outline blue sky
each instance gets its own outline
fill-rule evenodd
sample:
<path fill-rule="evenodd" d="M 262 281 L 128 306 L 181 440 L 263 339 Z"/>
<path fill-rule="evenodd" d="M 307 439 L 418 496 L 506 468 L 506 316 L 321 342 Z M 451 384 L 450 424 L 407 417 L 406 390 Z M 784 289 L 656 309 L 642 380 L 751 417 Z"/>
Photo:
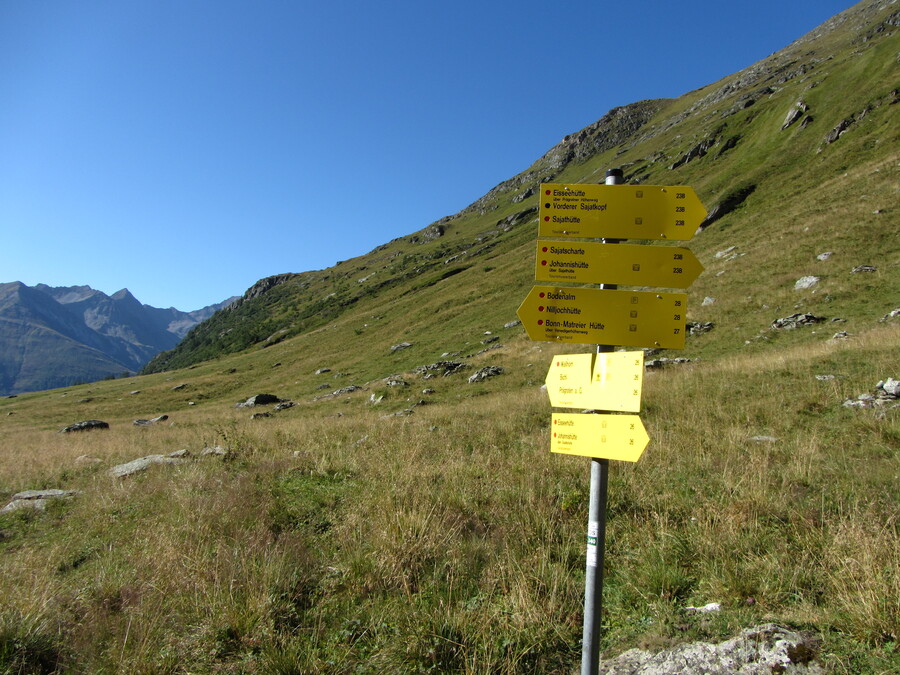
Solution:
<path fill-rule="evenodd" d="M 594 122 L 613 107 L 647 98 L 674 97 L 725 77 L 777 51 L 851 4 L 850 0 L 705 0 L 621 2 L 547 1 L 494 2 L 490 0 L 349 2 L 190 0 L 52 2 L 48 0 L 4 0 L 0 12 L 0 281 L 90 286 L 110 294 L 126 286 L 143 303 L 188 311 L 238 295 L 263 276 L 328 267 L 460 210 L 496 185 L 526 168 L 564 136 Z"/>

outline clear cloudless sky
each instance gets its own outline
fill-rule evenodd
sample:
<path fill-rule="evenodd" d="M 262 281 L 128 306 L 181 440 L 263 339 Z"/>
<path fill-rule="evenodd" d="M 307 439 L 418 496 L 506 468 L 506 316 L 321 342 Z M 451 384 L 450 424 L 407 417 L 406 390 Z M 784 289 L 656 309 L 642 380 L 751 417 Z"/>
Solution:
<path fill-rule="evenodd" d="M 674 97 L 723 78 L 769 55 L 853 4 L 851 0 L 653 0 L 619 2 L 530 0 L 509 1 L 351 0 L 133 0 L 5 0 L 0 3 L 0 281 L 59 286 L 88 285 L 109 294 L 126 287 L 143 303 L 189 311 L 241 294 L 258 279 L 278 273 L 323 269 L 459 211 L 501 182 L 523 170 L 565 136 L 597 120 L 611 108 L 648 98 Z"/>

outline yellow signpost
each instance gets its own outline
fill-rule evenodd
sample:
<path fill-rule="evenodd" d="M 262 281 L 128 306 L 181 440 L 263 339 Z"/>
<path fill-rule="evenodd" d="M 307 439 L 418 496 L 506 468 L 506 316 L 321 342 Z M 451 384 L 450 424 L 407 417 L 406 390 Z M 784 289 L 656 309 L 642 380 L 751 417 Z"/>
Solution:
<path fill-rule="evenodd" d="M 553 413 L 551 427 L 551 452 L 575 455 L 601 459 L 610 459 L 634 462 L 638 460 L 650 439 L 638 415 L 616 415 L 565 413 Z"/>
<path fill-rule="evenodd" d="M 552 407 L 629 412 L 639 412 L 640 408 L 644 359 L 643 352 L 611 352 L 598 354 L 555 355 L 545 380 Z"/>
<path fill-rule="evenodd" d="M 545 240 L 538 240 L 536 256 L 536 281 L 556 282 L 622 284 L 637 286 L 649 286 L 669 288 L 687 288 L 704 269 L 696 257 L 688 248 L 678 247 L 625 244 L 612 245 L 595 242 L 580 242 Z"/>
<path fill-rule="evenodd" d="M 518 316 L 532 340 L 568 343 L 594 343 L 638 347 L 682 349 L 685 341 L 687 295 L 683 293 L 633 291 L 547 286 L 534 286 L 517 311 Z"/>
<path fill-rule="evenodd" d="M 607 414 L 552 413 L 551 452 L 592 457 L 587 539 L 581 675 L 597 675 L 599 658 L 606 509 L 609 460 L 637 461 L 650 440 L 638 415 L 620 413 L 639 412 L 643 371 L 643 353 L 614 351 L 615 346 L 683 349 L 685 342 L 687 295 L 682 293 L 619 290 L 607 287 L 621 285 L 686 289 L 704 269 L 694 255 L 685 248 L 623 244 L 615 240 L 690 240 L 708 213 L 689 186 L 625 186 L 621 169 L 608 170 L 606 184 L 541 184 L 535 280 L 549 283 L 602 284 L 601 289 L 570 286 L 534 286 L 516 312 L 531 340 L 597 344 L 597 354 L 555 355 L 545 381 L 553 407 L 611 411 Z M 601 243 L 584 239 L 608 240 Z"/>
<path fill-rule="evenodd" d="M 690 186 L 679 186 L 561 184 L 550 183 L 541 185 L 539 208 L 539 238 L 594 238 L 690 240 L 708 213 Z"/>

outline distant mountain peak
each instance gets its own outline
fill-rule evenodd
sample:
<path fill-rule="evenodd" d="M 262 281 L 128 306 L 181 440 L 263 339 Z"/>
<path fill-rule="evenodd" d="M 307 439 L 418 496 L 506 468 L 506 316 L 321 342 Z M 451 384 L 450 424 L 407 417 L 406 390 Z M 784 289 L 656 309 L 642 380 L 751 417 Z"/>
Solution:
<path fill-rule="evenodd" d="M 0 283 L 0 395 L 26 392 L 92 381 L 137 371 L 159 352 L 173 348 L 190 329 L 215 312 L 217 305 L 188 313 L 173 308 L 161 309 L 142 304 L 126 287 L 110 296 L 86 285 L 57 287 L 41 284 L 31 287 L 20 282 Z"/>

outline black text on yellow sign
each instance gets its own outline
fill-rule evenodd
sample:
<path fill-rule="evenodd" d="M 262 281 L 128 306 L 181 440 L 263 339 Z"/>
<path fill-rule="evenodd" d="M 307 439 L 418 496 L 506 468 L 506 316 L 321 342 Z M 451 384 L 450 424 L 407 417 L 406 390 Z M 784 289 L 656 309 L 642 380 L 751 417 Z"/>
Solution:
<path fill-rule="evenodd" d="M 640 411 L 644 355 L 639 351 L 592 354 L 555 355 L 545 380 L 548 396 L 553 407 L 600 410 L 622 412 L 636 412 Z"/>
<path fill-rule="evenodd" d="M 603 459 L 609 459 L 636 462 L 643 452 L 649 442 L 649 438 L 640 418 L 636 415 L 561 413 L 553 413 L 551 423 L 551 452 Z"/>
<path fill-rule="evenodd" d="M 531 340 L 584 344 L 602 344 L 638 347 L 684 349 L 687 295 L 683 293 L 635 291 L 547 286 L 534 286 L 518 309 L 517 314 Z"/>
<path fill-rule="evenodd" d="M 594 238 L 690 240 L 708 213 L 690 186 L 565 184 L 541 184 L 539 203 L 539 238 Z"/>
<path fill-rule="evenodd" d="M 538 240 L 536 254 L 536 281 L 651 286 L 669 288 L 688 288 L 704 269 L 696 257 L 688 248 L 678 247 L 626 244 L 606 244 L 595 242 L 581 242 L 549 240 Z"/>

